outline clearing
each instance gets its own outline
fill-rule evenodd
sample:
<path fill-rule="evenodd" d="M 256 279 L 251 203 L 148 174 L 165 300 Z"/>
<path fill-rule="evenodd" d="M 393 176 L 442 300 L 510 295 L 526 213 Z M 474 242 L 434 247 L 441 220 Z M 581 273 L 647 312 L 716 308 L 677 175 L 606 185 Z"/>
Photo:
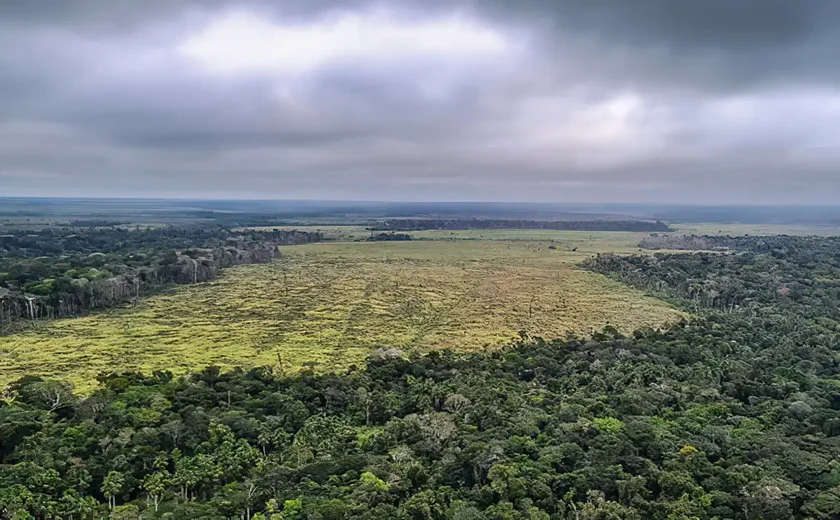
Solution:
<path fill-rule="evenodd" d="M 600 275 L 578 269 L 575 264 L 591 253 L 609 250 L 634 252 L 637 234 L 552 231 L 513 230 L 484 232 L 477 240 L 421 240 L 405 242 L 342 242 L 313 244 L 283 248 L 283 258 L 273 263 L 230 268 L 217 282 L 181 287 L 143 300 L 136 308 L 128 307 L 74 319 L 37 322 L 23 332 L 0 338 L 0 386 L 29 373 L 72 380 L 83 392 L 93 387 L 97 373 L 126 370 L 187 372 L 213 364 L 223 367 L 269 365 L 291 371 L 310 365 L 330 371 L 361 363 L 373 349 L 395 347 L 405 350 L 451 348 L 465 350 L 500 346 L 516 338 L 519 331 L 551 339 L 569 332 L 588 333 L 610 324 L 626 332 L 644 326 L 660 326 L 683 316 L 670 305 Z M 532 239 L 516 240 L 519 231 Z"/>

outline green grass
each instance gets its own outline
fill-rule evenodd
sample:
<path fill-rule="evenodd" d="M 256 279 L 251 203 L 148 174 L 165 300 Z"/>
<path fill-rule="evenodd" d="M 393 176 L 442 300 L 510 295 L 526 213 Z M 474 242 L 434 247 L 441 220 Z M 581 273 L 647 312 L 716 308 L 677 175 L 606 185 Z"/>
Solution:
<path fill-rule="evenodd" d="M 840 235 L 840 226 L 824 225 L 765 224 L 727 224 L 705 223 L 687 223 L 671 225 L 679 232 L 700 235 L 729 235 L 733 236 L 752 235 L 781 235 L 779 234 L 806 236 L 810 235 L 827 236 L 835 236 Z"/>
<path fill-rule="evenodd" d="M 553 241 L 573 247 L 582 247 L 592 250 L 600 246 L 602 251 L 614 251 L 616 247 L 626 251 L 632 251 L 638 242 L 650 234 L 641 232 L 598 232 L 530 229 L 512 229 L 510 230 L 430 230 L 409 232 L 415 239 L 426 240 L 470 240 Z M 679 233 L 703 235 L 780 235 L 778 234 L 833 236 L 840 235 L 840 226 L 832 225 L 756 224 L 683 223 L 670 225 Z M 285 230 L 322 231 L 329 240 L 352 241 L 368 237 L 371 233 L 361 226 L 322 225 L 324 226 L 272 226 L 249 228 L 266 230 L 277 229 Z"/>
<path fill-rule="evenodd" d="M 580 231 L 532 229 L 502 229 L 500 230 L 430 230 L 405 232 L 417 240 L 489 240 L 553 242 L 557 248 L 570 250 L 574 248 L 594 252 L 636 251 L 638 242 L 648 236 L 647 232 L 610 232 L 600 231 L 596 232 Z M 295 230 L 313 232 L 320 231 L 328 240 L 345 241 L 362 240 L 370 236 L 371 232 L 360 226 L 323 225 L 325 226 L 269 226 L 245 228 L 252 230 Z"/>
<path fill-rule="evenodd" d="M 587 333 L 611 324 L 627 331 L 643 326 L 657 326 L 678 319 L 682 314 L 668 305 L 600 275 L 578 269 L 575 264 L 589 254 L 607 248 L 608 236 L 590 241 L 567 235 L 562 245 L 583 244 L 575 253 L 547 248 L 550 242 L 493 240 L 322 243 L 283 248 L 284 258 L 271 264 L 241 266 L 227 270 L 219 280 L 209 284 L 186 286 L 144 300 L 135 308 L 123 308 L 79 318 L 37 323 L 23 332 L 0 339 L 0 385 L 29 373 L 70 379 L 84 392 L 93 387 L 96 374 L 109 371 L 170 369 L 181 373 L 213 364 L 225 367 L 269 365 L 293 371 L 312 363 L 322 370 L 335 370 L 360 362 L 375 348 L 386 347 L 424 351 L 448 347 L 469 350 L 500 346 L 514 339 L 519 331 L 550 338 L 570 332 Z M 635 249 L 624 239 L 612 238 L 614 250 Z"/>

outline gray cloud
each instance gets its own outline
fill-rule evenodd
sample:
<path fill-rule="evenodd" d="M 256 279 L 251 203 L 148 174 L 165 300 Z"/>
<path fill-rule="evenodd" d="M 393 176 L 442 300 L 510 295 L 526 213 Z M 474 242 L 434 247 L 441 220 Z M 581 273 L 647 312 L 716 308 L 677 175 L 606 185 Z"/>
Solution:
<path fill-rule="evenodd" d="M 0 3 L 0 188 L 3 195 L 82 195 L 475 200 L 753 202 L 833 202 L 840 193 L 840 70 L 832 53 L 840 47 L 840 4 L 831 0 L 757 0 L 689 2 L 658 0 L 396 2 L 334 1 L 119 1 L 69 0 L 51 5 L 15 0 Z"/>

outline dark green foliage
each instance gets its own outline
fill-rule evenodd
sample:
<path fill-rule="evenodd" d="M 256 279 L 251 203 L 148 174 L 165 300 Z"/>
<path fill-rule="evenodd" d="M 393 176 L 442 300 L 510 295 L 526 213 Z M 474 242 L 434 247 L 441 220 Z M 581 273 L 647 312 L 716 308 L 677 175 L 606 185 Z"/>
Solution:
<path fill-rule="evenodd" d="M 398 233 L 390 232 L 388 233 L 379 233 L 373 234 L 366 240 L 371 241 L 407 241 L 412 240 L 412 236 L 408 234 L 402 233 Z"/>
<path fill-rule="evenodd" d="M 0 237 L 0 334 L 4 333 L 11 322 L 21 319 L 74 316 L 94 309 L 111 307 L 172 284 L 196 283 L 214 279 L 220 269 L 238 264 L 268 261 L 279 254 L 278 246 L 313 242 L 321 239 L 320 234 L 294 231 L 238 232 L 223 229 L 170 227 L 146 229 L 106 228 L 88 229 L 53 228 L 36 233 L 18 232 Z"/>
<path fill-rule="evenodd" d="M 795 315 L 820 323 L 817 317 L 836 318 L 840 309 L 840 237 L 827 238 L 775 236 L 771 237 L 699 237 L 714 248 L 732 248 L 730 252 L 717 252 L 689 254 L 658 254 L 625 257 L 611 254 L 599 255 L 584 262 L 584 266 L 595 271 L 614 276 L 631 285 L 677 298 L 695 308 L 704 308 L 750 315 L 775 316 L 782 313 L 787 321 Z"/>
<path fill-rule="evenodd" d="M 837 518 L 840 512 L 840 330 L 832 282 L 840 276 L 840 252 L 831 240 L 778 239 L 770 250 L 743 253 L 624 258 L 601 256 L 587 266 L 665 293 L 697 310 L 696 318 L 663 331 L 641 330 L 628 339 L 610 327 L 588 339 L 532 340 L 497 351 L 468 354 L 441 352 L 408 359 L 382 355 L 370 358 L 365 368 L 341 374 L 281 376 L 266 368 L 225 373 L 211 367 L 191 376 L 116 374 L 102 379 L 102 388 L 86 399 L 77 399 L 63 386 L 31 377 L 9 387 L 7 404 L 0 406 L 0 516 L 92 514 L 110 508 L 123 517 L 219 518 L 260 515 L 286 519 L 588 519 Z M 797 292 L 778 292 L 781 283 Z M 785 255 L 772 254 L 781 245 Z"/>

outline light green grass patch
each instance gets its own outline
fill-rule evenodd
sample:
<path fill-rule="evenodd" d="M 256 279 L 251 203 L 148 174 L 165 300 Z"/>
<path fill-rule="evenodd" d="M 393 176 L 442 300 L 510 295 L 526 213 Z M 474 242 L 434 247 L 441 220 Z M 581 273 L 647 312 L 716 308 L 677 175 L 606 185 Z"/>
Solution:
<path fill-rule="evenodd" d="M 283 248 L 283 258 L 273 263 L 233 267 L 214 283 L 184 287 L 143 300 L 136 308 L 127 307 L 80 318 L 35 323 L 29 330 L 0 339 L 0 385 L 29 374 L 71 379 L 83 392 L 94 387 L 96 374 L 111 371 L 168 369 L 181 373 L 213 364 L 224 367 L 268 365 L 290 370 L 313 364 L 321 370 L 337 370 L 362 362 L 372 350 L 382 347 L 425 351 L 444 348 L 467 350 L 497 347 L 513 340 L 519 331 L 548 338 L 563 336 L 567 332 L 588 333 L 610 324 L 628 332 L 642 326 L 658 326 L 678 319 L 683 315 L 667 304 L 600 275 L 578 269 L 575 264 L 591 253 L 548 249 L 549 242 L 487 240 L 463 241 L 357 242 L 320 243 Z M 591 241 L 589 249 L 600 249 L 606 246 Z"/>
<path fill-rule="evenodd" d="M 824 225 L 764 224 L 727 224 L 705 223 L 685 223 L 671 225 L 680 233 L 700 235 L 728 235 L 732 236 L 755 235 L 787 235 L 808 236 L 812 235 L 823 236 L 840 236 L 840 226 Z"/>

